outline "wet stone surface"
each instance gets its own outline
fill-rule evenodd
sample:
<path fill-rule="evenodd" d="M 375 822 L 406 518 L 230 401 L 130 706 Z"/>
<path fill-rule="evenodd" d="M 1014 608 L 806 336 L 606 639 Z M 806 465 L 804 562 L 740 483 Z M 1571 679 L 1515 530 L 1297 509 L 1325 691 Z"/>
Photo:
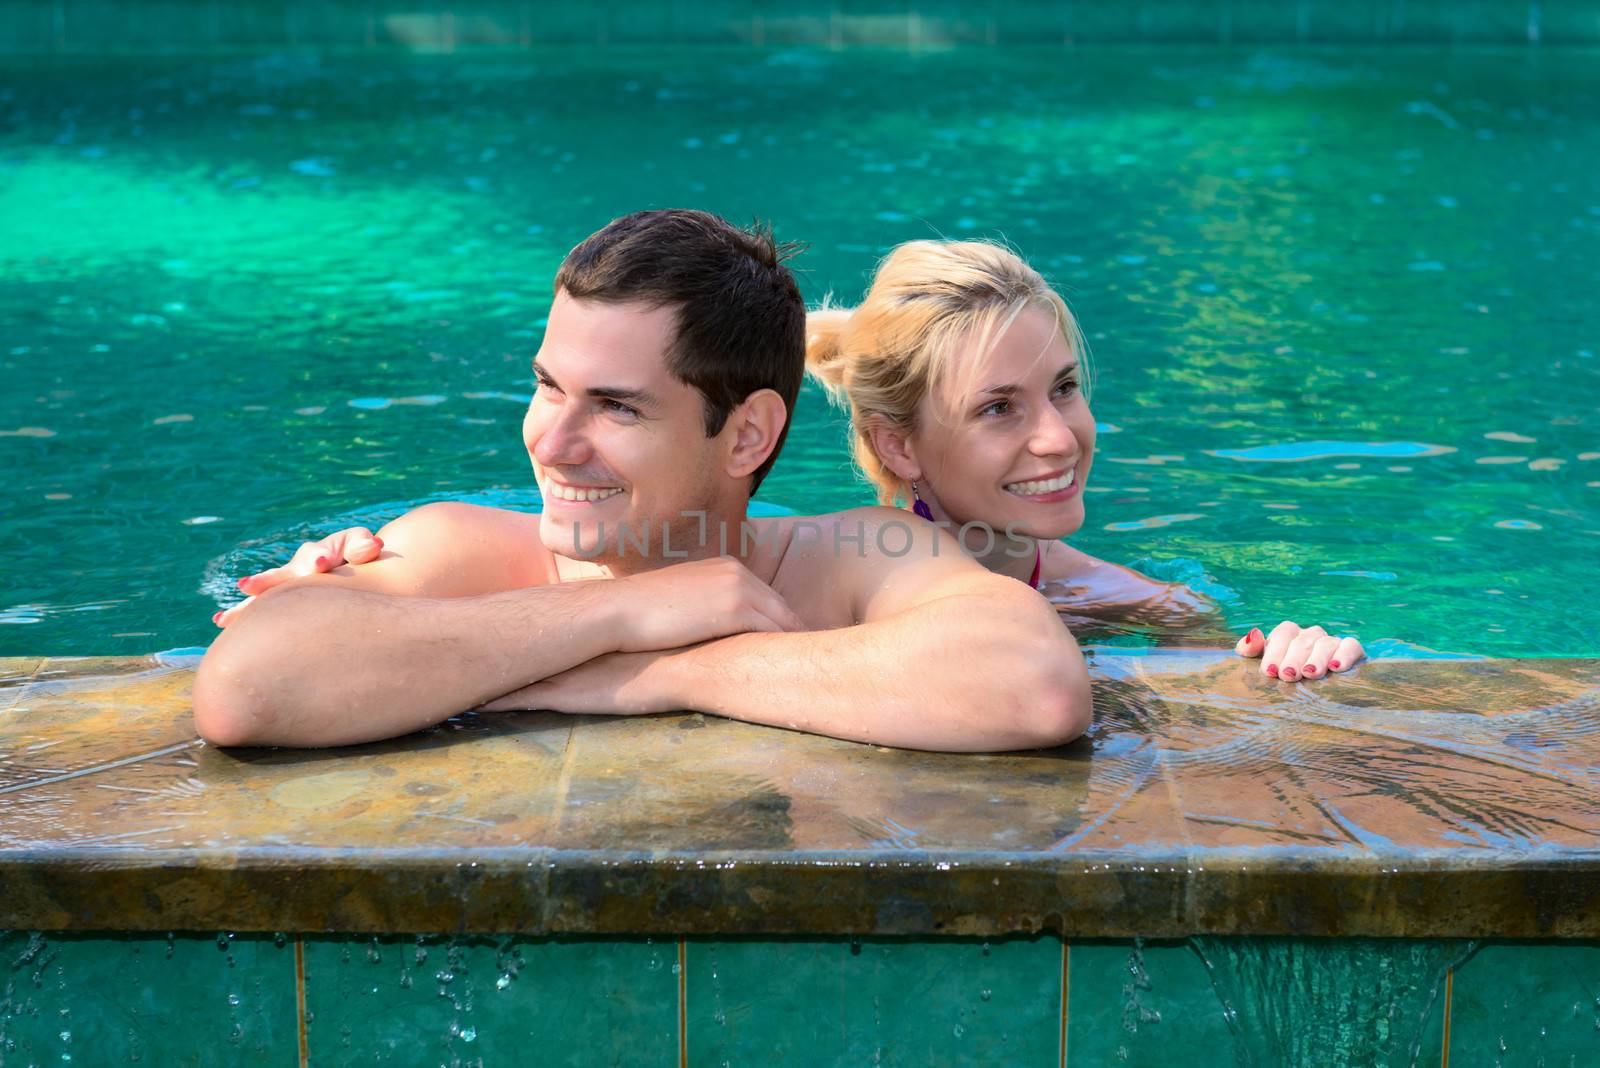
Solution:
<path fill-rule="evenodd" d="M 1172 653 L 1095 659 L 1097 723 L 1086 739 L 1058 750 L 981 757 L 889 750 L 695 715 L 572 718 L 549 713 L 467 714 L 401 740 L 333 750 L 218 750 L 197 740 L 189 713 L 193 663 L 130 659 L 0 659 L 0 927 L 44 929 L 993 934 L 1048 929 L 1072 937 L 1262 934 L 1600 938 L 1600 660 L 1377 661 L 1311 686 L 1275 682 L 1230 655 Z"/>

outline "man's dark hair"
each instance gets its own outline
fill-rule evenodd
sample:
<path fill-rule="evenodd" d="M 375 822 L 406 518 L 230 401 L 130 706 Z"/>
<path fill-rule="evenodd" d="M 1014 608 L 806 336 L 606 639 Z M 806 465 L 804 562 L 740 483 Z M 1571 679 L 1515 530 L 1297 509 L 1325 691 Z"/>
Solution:
<path fill-rule="evenodd" d="M 636 301 L 677 308 L 677 330 L 666 355 L 669 373 L 702 393 L 706 437 L 720 434 L 732 410 L 758 389 L 771 388 L 781 397 L 789 414 L 770 457 L 752 474 L 752 495 L 775 462 L 786 438 L 805 370 L 805 306 L 798 285 L 783 261 L 795 249 L 775 244 L 770 227 L 741 229 L 712 214 L 696 210 L 670 209 L 638 212 L 616 219 L 571 250 L 556 275 L 555 287 L 575 299 L 615 303 Z"/>

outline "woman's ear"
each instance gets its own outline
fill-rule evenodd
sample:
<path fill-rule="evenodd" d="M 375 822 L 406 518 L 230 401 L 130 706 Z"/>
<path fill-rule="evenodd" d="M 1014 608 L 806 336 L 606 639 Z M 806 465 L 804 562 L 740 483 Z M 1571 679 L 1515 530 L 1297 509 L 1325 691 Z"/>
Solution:
<path fill-rule="evenodd" d="M 875 419 L 866 426 L 868 440 L 874 452 L 891 472 L 906 482 L 916 481 L 923 478 L 922 470 L 916 458 L 909 432 L 880 419 Z"/>
<path fill-rule="evenodd" d="M 767 460 L 779 443 L 790 414 L 782 399 L 773 389 L 763 389 L 750 394 L 730 415 L 725 432 L 731 436 L 726 469 L 730 477 L 741 478 L 750 476 Z"/>

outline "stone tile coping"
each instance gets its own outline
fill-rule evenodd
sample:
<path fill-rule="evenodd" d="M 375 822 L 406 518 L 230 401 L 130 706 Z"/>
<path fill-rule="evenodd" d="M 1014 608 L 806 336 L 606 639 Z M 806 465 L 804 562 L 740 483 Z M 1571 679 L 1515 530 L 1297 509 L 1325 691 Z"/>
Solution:
<path fill-rule="evenodd" d="M 1086 739 L 1054 751 L 972 756 L 891 750 L 696 715 L 573 718 L 550 713 L 466 714 L 404 739 L 336 750 L 215 750 L 196 738 L 189 715 L 193 660 L 20 658 L 0 661 L 0 928 L 127 930 L 437 931 L 619 933 L 1000 934 L 1049 928 L 1071 938 L 1204 934 L 1600 938 L 1600 660 L 1375 661 L 1310 686 L 1279 683 L 1229 654 L 1094 655 L 1097 724 Z"/>

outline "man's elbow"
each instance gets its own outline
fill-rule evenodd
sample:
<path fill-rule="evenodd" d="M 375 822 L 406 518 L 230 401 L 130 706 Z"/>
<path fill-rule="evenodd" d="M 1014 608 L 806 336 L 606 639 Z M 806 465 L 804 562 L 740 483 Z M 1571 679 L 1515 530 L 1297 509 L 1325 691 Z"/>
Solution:
<path fill-rule="evenodd" d="M 1092 703 L 1090 687 L 1086 673 L 1081 670 L 1075 672 L 1048 672 L 1035 699 L 1030 726 L 1037 748 L 1048 748 L 1067 744 L 1082 736 L 1092 724 Z"/>
<path fill-rule="evenodd" d="M 1050 748 L 1066 744 L 1082 736 L 1092 724 L 1093 712 L 1090 682 L 1085 664 L 1074 643 L 1065 649 L 1057 639 L 1039 643 L 1025 643 L 1020 663 L 1015 663 L 1013 676 L 1018 686 L 1011 700 L 1020 713 L 1016 727 L 1029 748 Z"/>
<path fill-rule="evenodd" d="M 245 683 L 249 675 L 228 648 L 219 649 L 214 646 L 202 661 L 195 680 L 192 699 L 195 728 L 200 737 L 210 745 L 221 747 L 238 747 L 265 744 L 262 740 L 270 718 L 257 693 Z"/>

